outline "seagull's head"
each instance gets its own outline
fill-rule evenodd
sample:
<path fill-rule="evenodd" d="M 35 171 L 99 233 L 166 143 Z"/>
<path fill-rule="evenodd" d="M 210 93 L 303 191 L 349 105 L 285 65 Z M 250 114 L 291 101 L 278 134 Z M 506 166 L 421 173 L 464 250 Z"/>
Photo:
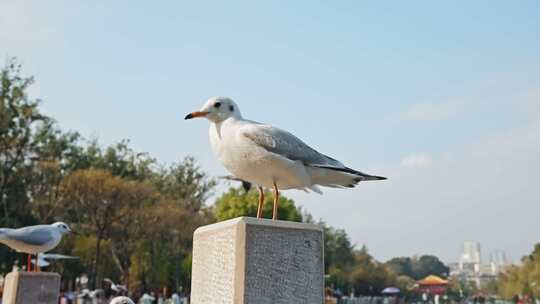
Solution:
<path fill-rule="evenodd" d="M 62 222 L 57 222 L 50 225 L 58 229 L 59 232 L 63 235 L 70 233 L 75 233 L 71 229 L 66 223 Z"/>
<path fill-rule="evenodd" d="M 185 120 L 199 117 L 203 117 L 215 123 L 223 121 L 231 117 L 237 118 L 241 118 L 241 114 L 239 109 L 237 105 L 231 98 L 225 97 L 213 97 L 208 100 L 203 106 L 200 111 L 192 112 L 185 116 Z"/>

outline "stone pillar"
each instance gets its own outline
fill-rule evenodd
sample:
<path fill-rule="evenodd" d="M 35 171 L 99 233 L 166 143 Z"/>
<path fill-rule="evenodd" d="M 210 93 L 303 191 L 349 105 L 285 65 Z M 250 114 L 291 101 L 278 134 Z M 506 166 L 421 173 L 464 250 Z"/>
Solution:
<path fill-rule="evenodd" d="M 3 293 L 2 304 L 26 304 L 30 303 L 35 304 L 57 304 L 59 295 L 60 285 L 60 275 L 56 273 L 38 272 L 12 272 L 6 275 Z"/>
<path fill-rule="evenodd" d="M 191 304 L 324 304 L 324 283 L 323 232 L 321 227 L 309 224 L 242 217 L 198 228 L 195 232 L 193 250 Z"/>

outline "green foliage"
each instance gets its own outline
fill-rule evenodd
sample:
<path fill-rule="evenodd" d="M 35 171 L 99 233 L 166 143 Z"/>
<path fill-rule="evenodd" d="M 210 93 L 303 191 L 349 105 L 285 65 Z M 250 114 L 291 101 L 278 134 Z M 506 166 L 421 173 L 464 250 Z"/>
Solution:
<path fill-rule="evenodd" d="M 404 275 L 398 275 L 395 280 L 394 286 L 398 288 L 405 293 L 413 289 L 415 284 L 416 284 L 416 280 L 408 276 Z"/>
<path fill-rule="evenodd" d="M 154 177 L 153 182 L 161 194 L 165 195 L 171 199 L 180 201 L 194 211 L 200 211 L 211 194 L 213 189 L 217 184 L 215 180 L 208 177 L 195 162 L 194 157 L 187 157 L 181 162 L 173 164 L 169 167 L 161 168 Z"/>
<path fill-rule="evenodd" d="M 150 178 L 155 174 L 154 169 L 156 164 L 156 160 L 152 158 L 146 153 L 141 153 L 133 150 L 129 145 L 129 141 L 125 140 L 104 148 L 100 146 L 96 140 L 92 140 L 86 147 L 79 147 L 74 152 L 70 164 L 72 170 L 79 169 L 88 169 L 92 168 L 105 170 L 111 172 L 112 175 L 132 180 L 137 180 L 142 181 Z"/>
<path fill-rule="evenodd" d="M 16 227 L 33 224 L 51 219 L 55 203 L 59 183 L 65 171 L 64 163 L 68 159 L 74 143 L 79 136 L 75 133 L 61 133 L 55 125 L 54 120 L 38 111 L 39 101 L 28 97 L 27 90 L 34 81 L 32 77 L 25 77 L 21 75 L 20 66 L 15 59 L 10 59 L 7 64 L 0 72 L 0 226 Z M 16 257 L 14 253 L 2 245 L 0 249 L 1 271 L 9 270 Z"/>
<path fill-rule="evenodd" d="M 353 289 L 355 294 L 360 295 L 378 295 L 386 287 L 394 285 L 396 277 L 394 273 L 385 265 L 375 260 L 372 256 L 367 253 L 367 250 L 363 250 L 355 252 L 355 263 L 351 273 L 351 286 Z"/>
<path fill-rule="evenodd" d="M 26 93 L 34 78 L 21 76 L 20 66 L 12 59 L 0 73 L 0 225 L 12 227 L 63 220 L 68 222 L 82 234 L 76 237 L 66 237 L 55 251 L 80 256 L 82 259 L 53 264 L 52 270 L 60 271 L 65 279 L 72 280 L 83 273 L 90 274 L 96 286 L 102 285 L 101 279 L 105 277 L 130 284 L 130 288 L 190 287 L 190 267 L 186 266 L 190 258 L 193 230 L 213 220 L 211 210 L 204 205 L 216 183 L 207 177 L 196 164 L 192 157 L 167 167 L 160 166 L 148 154 L 134 151 L 126 140 L 107 147 L 100 146 L 96 140 L 85 143 L 78 133 L 60 131 L 53 119 L 42 114 L 39 110 L 39 102 L 28 97 Z M 5 246 L 0 246 L 0 272 L 8 272 L 18 255 Z M 20 265 L 26 264 L 21 258 Z"/>
<path fill-rule="evenodd" d="M 413 273 L 412 264 L 412 259 L 409 257 L 396 257 L 386 262 L 386 265 L 390 267 L 396 274 L 400 275 L 404 275 L 410 277 L 417 278 L 417 276 Z"/>
<path fill-rule="evenodd" d="M 424 256 L 409 258 L 411 257 L 397 257 L 390 260 L 386 263 L 392 270 L 392 271 L 398 275 L 402 275 L 410 277 L 416 280 L 422 279 L 429 275 L 433 274 L 442 277 L 447 277 L 449 272 L 449 268 L 442 262 L 436 257 L 431 255 L 422 255 Z"/>
<path fill-rule="evenodd" d="M 353 253 L 354 247 L 351 243 L 347 234 L 343 229 L 336 229 L 327 225 L 323 221 L 318 224 L 323 226 L 325 246 L 324 250 L 325 258 L 325 271 L 329 272 L 330 268 L 333 267 L 343 269 L 350 268 L 355 262 L 354 251 Z"/>
<path fill-rule="evenodd" d="M 239 188 L 230 188 L 229 191 L 221 195 L 216 201 L 214 210 L 216 218 L 220 221 L 242 216 L 247 216 L 256 217 L 258 205 L 258 190 L 252 190 L 246 193 L 245 191 Z M 302 221 L 302 213 L 300 209 L 296 207 L 294 201 L 280 194 L 279 202 L 278 217 L 280 220 L 284 220 L 300 222 Z M 273 194 L 269 191 L 265 191 L 265 201 L 263 211 L 263 217 L 270 218 L 272 217 L 273 205 Z"/>
<path fill-rule="evenodd" d="M 522 258 L 520 266 L 514 265 L 507 267 L 504 272 L 499 275 L 497 289 L 499 295 L 506 299 L 510 299 L 517 295 L 528 295 L 536 298 L 540 298 L 540 243 L 535 245 L 535 246 L 531 254 Z"/>
<path fill-rule="evenodd" d="M 2 216 L 0 220 L 1 225 L 15 225 L 26 224 L 32 221 L 25 207 L 29 200 L 27 185 L 31 172 L 31 168 L 36 157 L 36 148 L 39 144 L 36 135 L 36 131 L 51 120 L 38 111 L 38 100 L 32 100 L 27 96 L 26 91 L 33 82 L 33 77 L 24 77 L 20 75 L 20 66 L 13 58 L 0 72 L 0 201 L 2 205 Z"/>

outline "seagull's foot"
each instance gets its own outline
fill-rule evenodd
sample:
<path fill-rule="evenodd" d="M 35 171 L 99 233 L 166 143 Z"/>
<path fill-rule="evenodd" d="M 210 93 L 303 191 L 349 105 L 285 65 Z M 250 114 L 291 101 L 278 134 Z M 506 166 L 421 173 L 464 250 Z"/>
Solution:
<path fill-rule="evenodd" d="M 259 195 L 259 202 L 257 212 L 257 218 L 262 218 L 263 209 L 264 203 L 264 191 L 262 187 L 260 186 L 258 187 Z"/>
<path fill-rule="evenodd" d="M 279 201 L 279 191 L 277 186 L 274 180 L 273 184 L 274 188 L 274 199 L 273 214 L 272 218 L 273 220 L 277 220 L 278 207 Z"/>

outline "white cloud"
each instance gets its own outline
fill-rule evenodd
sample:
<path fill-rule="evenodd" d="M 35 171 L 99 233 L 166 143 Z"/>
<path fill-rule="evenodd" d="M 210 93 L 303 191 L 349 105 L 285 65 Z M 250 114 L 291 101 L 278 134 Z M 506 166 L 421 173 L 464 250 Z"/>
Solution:
<path fill-rule="evenodd" d="M 429 167 L 432 165 L 433 161 L 432 157 L 430 155 L 424 154 L 417 154 L 413 155 L 410 155 L 402 158 L 400 162 L 401 167 L 416 168 L 425 167 Z"/>

